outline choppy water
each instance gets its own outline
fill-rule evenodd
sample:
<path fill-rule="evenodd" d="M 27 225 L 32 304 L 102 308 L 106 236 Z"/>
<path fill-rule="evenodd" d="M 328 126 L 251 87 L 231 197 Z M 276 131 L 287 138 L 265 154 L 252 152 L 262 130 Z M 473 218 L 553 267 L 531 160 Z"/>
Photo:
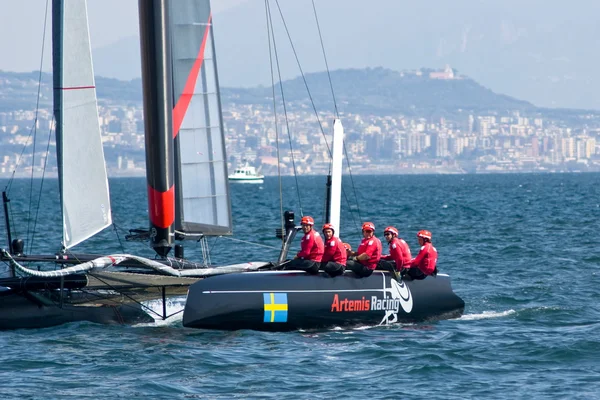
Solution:
<path fill-rule="evenodd" d="M 600 216 L 600 174 L 409 176 L 353 177 L 359 200 L 346 207 L 342 227 L 343 239 L 357 245 L 361 220 L 373 220 L 379 233 L 386 225 L 395 224 L 414 250 L 418 249 L 414 234 L 420 229 L 431 229 L 439 255 L 439 269 L 452 275 L 454 290 L 467 302 L 463 318 L 427 324 L 314 332 L 266 333 L 248 331 L 228 332 L 183 329 L 179 320 L 148 326 L 101 326 L 89 323 L 78 323 L 47 329 L 0 332 L 0 394 L 1 398 L 266 398 L 408 398 L 439 399 L 488 398 L 589 399 L 600 398 L 600 293 L 598 232 Z M 277 179 L 268 177 L 264 185 L 231 185 L 236 239 L 271 247 L 261 247 L 224 238 L 211 241 L 213 263 L 273 259 L 277 256 L 274 230 L 279 224 L 279 191 Z M 121 239 L 126 228 L 146 226 L 145 180 L 141 179 L 120 179 L 111 182 L 115 219 Z M 42 232 L 34 241 L 35 250 L 56 251 L 59 238 L 56 202 L 50 194 L 44 198 L 36 229 Z M 322 177 L 299 177 L 303 212 L 321 219 L 323 204 Z M 79 250 L 122 251 L 111 230 Z M 284 208 L 300 211 L 293 178 L 284 178 Z M 17 197 L 30 193 L 26 181 L 18 181 L 11 191 L 13 211 L 20 212 Z M 142 244 L 126 245 L 125 251 L 151 254 Z M 344 190 L 350 200 L 355 198 L 348 178 Z M 200 253 L 188 245 L 185 255 L 192 259 Z M 24 237 L 28 229 L 21 227 L 19 234 Z M 46 183 L 46 188 L 56 187 L 55 182 Z"/>

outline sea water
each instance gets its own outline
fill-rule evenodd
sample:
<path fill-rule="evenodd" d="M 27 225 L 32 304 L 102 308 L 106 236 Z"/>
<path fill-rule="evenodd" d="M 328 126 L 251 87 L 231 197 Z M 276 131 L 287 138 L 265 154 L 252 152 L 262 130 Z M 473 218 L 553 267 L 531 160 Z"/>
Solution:
<path fill-rule="evenodd" d="M 466 310 L 462 318 L 429 323 L 282 333 L 209 331 L 183 328 L 179 317 L 136 326 L 103 326 L 84 322 L 43 329 L 0 332 L 0 398 L 265 398 L 482 399 L 589 399 L 600 398 L 600 292 L 599 264 L 600 174 L 511 174 L 485 175 L 355 176 L 344 181 L 341 237 L 355 247 L 359 244 L 361 222 L 372 221 L 380 238 L 384 227 L 394 225 L 408 242 L 414 255 L 419 251 L 415 233 L 421 229 L 431 230 L 439 255 L 438 268 L 452 277 L 453 290 L 466 301 Z M 234 237 L 210 239 L 211 261 L 216 264 L 275 260 L 280 242 L 274 236 L 276 228 L 281 227 L 280 209 L 315 217 L 318 226 L 323 220 L 325 177 L 284 178 L 280 187 L 278 178 L 268 177 L 262 185 L 231 184 Z M 36 196 L 40 181 L 17 180 L 11 185 L 11 208 L 19 237 L 26 238 L 32 252 L 56 251 L 61 243 L 56 180 L 44 182 L 44 196 Z M 147 226 L 146 181 L 142 178 L 125 178 L 110 180 L 115 226 L 76 249 L 80 251 L 128 252 L 153 256 L 146 243 L 125 243 L 127 229 Z M 200 259 L 199 245 L 186 242 L 185 257 Z M 30 197 L 42 206 L 30 208 L 25 201 Z M 1 232 L 0 245 L 5 246 L 5 234 Z M 169 311 L 183 305 L 175 301 Z"/>

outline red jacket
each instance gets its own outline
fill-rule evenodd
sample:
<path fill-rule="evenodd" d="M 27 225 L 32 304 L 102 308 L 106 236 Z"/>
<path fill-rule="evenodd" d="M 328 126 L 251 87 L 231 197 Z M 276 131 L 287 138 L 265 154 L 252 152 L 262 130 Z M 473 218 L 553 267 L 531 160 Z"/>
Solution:
<path fill-rule="evenodd" d="M 436 267 L 437 257 L 437 251 L 430 242 L 426 242 L 421 248 L 418 254 L 411 262 L 410 267 L 417 267 L 426 275 L 431 275 Z"/>
<path fill-rule="evenodd" d="M 297 254 L 298 257 L 306 260 L 310 260 L 318 262 L 321 262 L 323 256 L 324 250 L 324 246 L 323 241 L 319 233 L 311 229 L 311 231 L 304 235 L 301 241 L 301 250 Z"/>
<path fill-rule="evenodd" d="M 356 254 L 359 255 L 365 253 L 371 257 L 368 260 L 358 261 L 370 269 L 374 270 L 377 266 L 377 264 L 381 257 L 382 247 L 381 241 L 377 237 L 373 237 L 369 238 L 363 238 L 357 250 Z"/>
<path fill-rule="evenodd" d="M 396 268 L 399 272 L 404 267 L 409 268 L 412 259 L 409 246 L 403 239 L 395 237 L 389 244 L 389 248 L 390 254 L 388 255 L 382 256 L 382 259 L 388 260 L 392 260 L 396 263 Z"/>
<path fill-rule="evenodd" d="M 347 259 L 347 255 L 342 240 L 333 236 L 331 240 L 325 242 L 325 246 L 324 253 L 322 258 L 322 262 L 334 261 L 345 266 Z"/>

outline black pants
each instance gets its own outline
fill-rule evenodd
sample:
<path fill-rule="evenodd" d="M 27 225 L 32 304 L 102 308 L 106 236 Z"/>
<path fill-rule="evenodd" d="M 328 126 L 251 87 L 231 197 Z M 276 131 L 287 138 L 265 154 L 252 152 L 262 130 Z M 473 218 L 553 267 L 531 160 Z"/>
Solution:
<path fill-rule="evenodd" d="M 332 277 L 338 276 L 343 274 L 345 270 L 345 266 L 341 264 L 331 261 L 327 262 L 325 262 L 321 263 L 321 269 L 331 276 Z"/>
<path fill-rule="evenodd" d="M 379 260 L 378 264 L 376 269 L 380 270 L 384 270 L 389 272 L 393 275 L 396 271 L 396 264 L 394 261 L 384 260 Z"/>
<path fill-rule="evenodd" d="M 357 277 L 367 277 L 371 275 L 373 271 L 367 267 L 357 261 L 352 260 L 348 260 L 347 262 L 346 269 L 353 271 Z"/>
<path fill-rule="evenodd" d="M 426 276 L 419 268 L 413 267 L 402 271 L 402 276 L 405 277 L 405 276 L 415 280 L 421 280 L 426 278 Z"/>
<path fill-rule="evenodd" d="M 284 270 L 301 270 L 311 274 L 317 274 L 319 269 L 320 263 L 316 261 L 310 260 L 306 260 L 297 258 L 292 260 L 286 265 L 284 266 Z"/>

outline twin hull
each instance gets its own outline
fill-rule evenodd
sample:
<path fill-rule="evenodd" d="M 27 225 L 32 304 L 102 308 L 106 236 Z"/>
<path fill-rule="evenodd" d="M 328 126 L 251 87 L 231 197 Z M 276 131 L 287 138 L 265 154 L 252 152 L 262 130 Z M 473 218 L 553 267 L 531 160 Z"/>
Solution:
<path fill-rule="evenodd" d="M 332 278 L 325 274 L 311 275 L 298 271 L 266 271 L 215 276 L 197 282 L 190 286 L 183 317 L 183 325 L 187 327 L 226 330 L 248 329 L 268 331 L 286 331 L 300 329 L 317 329 L 335 327 L 385 325 L 398 322 L 414 322 L 459 317 L 464 309 L 464 301 L 452 291 L 449 276 L 442 274 L 422 280 L 396 282 L 383 271 L 376 271 L 368 278 L 356 278 L 353 273 L 347 272 L 342 276 Z"/>
<path fill-rule="evenodd" d="M 74 292 L 68 303 L 60 304 L 58 298 L 37 292 L 16 292 L 4 289 L 0 294 L 0 330 L 21 329 L 34 329 L 45 328 L 73 322 L 88 321 L 105 325 L 147 323 L 155 320 L 137 303 L 125 304 L 119 304 L 123 296 L 117 295 L 113 305 L 99 304 L 87 305 L 70 302 L 81 296 L 87 298 L 91 294 Z M 103 293 L 98 298 L 106 297 Z"/>

